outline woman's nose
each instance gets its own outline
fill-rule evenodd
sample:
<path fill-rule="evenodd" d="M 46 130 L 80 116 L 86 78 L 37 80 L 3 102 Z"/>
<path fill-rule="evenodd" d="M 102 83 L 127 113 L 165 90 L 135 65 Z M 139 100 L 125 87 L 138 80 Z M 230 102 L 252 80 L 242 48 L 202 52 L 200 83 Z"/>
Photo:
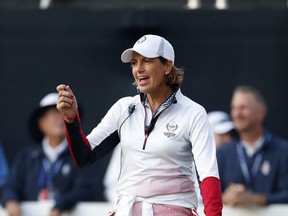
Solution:
<path fill-rule="evenodd" d="M 142 63 L 139 63 L 137 66 L 137 72 L 143 72 L 144 71 L 144 67 Z"/>

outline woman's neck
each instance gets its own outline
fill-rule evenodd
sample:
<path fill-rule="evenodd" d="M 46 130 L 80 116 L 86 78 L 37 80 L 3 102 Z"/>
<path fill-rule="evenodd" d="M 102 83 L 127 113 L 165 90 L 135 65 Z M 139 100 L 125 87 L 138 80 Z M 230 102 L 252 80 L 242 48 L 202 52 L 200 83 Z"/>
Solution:
<path fill-rule="evenodd" d="M 153 113 L 154 113 L 161 104 L 173 93 L 173 90 L 169 87 L 167 88 L 166 88 L 162 91 L 161 92 L 157 92 L 157 94 L 147 94 L 148 101 Z"/>

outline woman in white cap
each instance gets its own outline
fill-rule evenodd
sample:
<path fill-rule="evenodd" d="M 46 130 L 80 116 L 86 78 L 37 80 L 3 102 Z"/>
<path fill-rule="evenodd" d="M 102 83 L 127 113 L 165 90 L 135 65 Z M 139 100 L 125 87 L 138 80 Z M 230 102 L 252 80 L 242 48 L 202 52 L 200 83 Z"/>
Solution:
<path fill-rule="evenodd" d="M 197 198 L 193 183 L 198 180 L 193 178 L 192 165 L 194 159 L 198 171 L 204 204 L 204 210 L 207 216 L 220 216 L 222 211 L 222 201 L 213 133 L 210 127 L 205 109 L 182 94 L 180 90 L 180 86 L 183 79 L 183 71 L 174 66 L 174 51 L 172 45 L 165 39 L 157 35 L 145 35 L 138 40 L 132 48 L 126 50 L 122 53 L 121 60 L 125 63 L 131 63 L 132 72 L 139 94 L 133 97 L 125 97 L 117 101 L 90 134 L 86 137 L 82 131 L 80 117 L 77 110 L 77 100 L 70 87 L 64 84 L 57 86 L 58 96 L 57 108 L 61 111 L 66 122 L 67 136 L 73 158 L 80 167 L 94 162 L 109 152 L 117 145 L 121 145 L 121 168 L 117 184 L 117 195 L 114 209 L 108 214 L 116 216 L 185 216 L 197 215 Z"/>
<path fill-rule="evenodd" d="M 61 114 L 56 107 L 58 93 L 50 93 L 41 100 L 38 107 L 33 111 L 30 117 L 30 128 L 31 134 L 40 145 L 26 147 L 16 155 L 7 183 L 4 188 L 2 196 L 2 202 L 7 212 L 7 216 L 22 216 L 20 203 L 24 201 L 54 201 L 52 207 L 48 216 L 60 216 L 63 211 L 69 210 L 75 206 L 77 202 L 91 199 L 91 192 L 92 184 L 88 184 L 82 174 L 82 170 L 77 169 L 71 157 L 65 137 L 65 125 Z"/>

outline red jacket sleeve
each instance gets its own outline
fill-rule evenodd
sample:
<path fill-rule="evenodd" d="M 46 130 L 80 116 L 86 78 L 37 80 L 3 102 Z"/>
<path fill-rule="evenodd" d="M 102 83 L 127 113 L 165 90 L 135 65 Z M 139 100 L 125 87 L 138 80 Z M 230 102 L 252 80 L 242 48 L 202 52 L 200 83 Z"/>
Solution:
<path fill-rule="evenodd" d="M 201 182 L 200 187 L 204 205 L 204 211 L 206 216 L 222 216 L 222 210 L 223 206 L 222 199 L 221 187 L 221 183 L 219 179 L 215 177 L 207 177 Z"/>

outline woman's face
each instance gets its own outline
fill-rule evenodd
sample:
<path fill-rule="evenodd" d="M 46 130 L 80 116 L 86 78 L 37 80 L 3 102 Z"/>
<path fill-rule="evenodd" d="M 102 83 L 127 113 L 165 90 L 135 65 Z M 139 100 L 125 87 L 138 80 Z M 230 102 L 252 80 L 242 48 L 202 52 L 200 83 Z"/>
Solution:
<path fill-rule="evenodd" d="M 168 64 L 163 64 L 160 60 L 159 58 L 147 58 L 135 52 L 134 51 L 131 62 L 132 73 L 134 77 L 135 81 L 140 92 L 153 95 L 153 94 L 157 94 L 157 92 L 163 88 L 167 88 L 167 86 L 164 81 L 165 73 L 171 71 L 172 65 L 168 60 Z"/>
<path fill-rule="evenodd" d="M 39 120 L 39 127 L 45 137 L 57 138 L 61 138 L 60 139 L 65 137 L 65 133 L 66 131 L 65 126 L 62 115 L 61 114 L 56 108 L 49 108 L 43 115 Z"/>

